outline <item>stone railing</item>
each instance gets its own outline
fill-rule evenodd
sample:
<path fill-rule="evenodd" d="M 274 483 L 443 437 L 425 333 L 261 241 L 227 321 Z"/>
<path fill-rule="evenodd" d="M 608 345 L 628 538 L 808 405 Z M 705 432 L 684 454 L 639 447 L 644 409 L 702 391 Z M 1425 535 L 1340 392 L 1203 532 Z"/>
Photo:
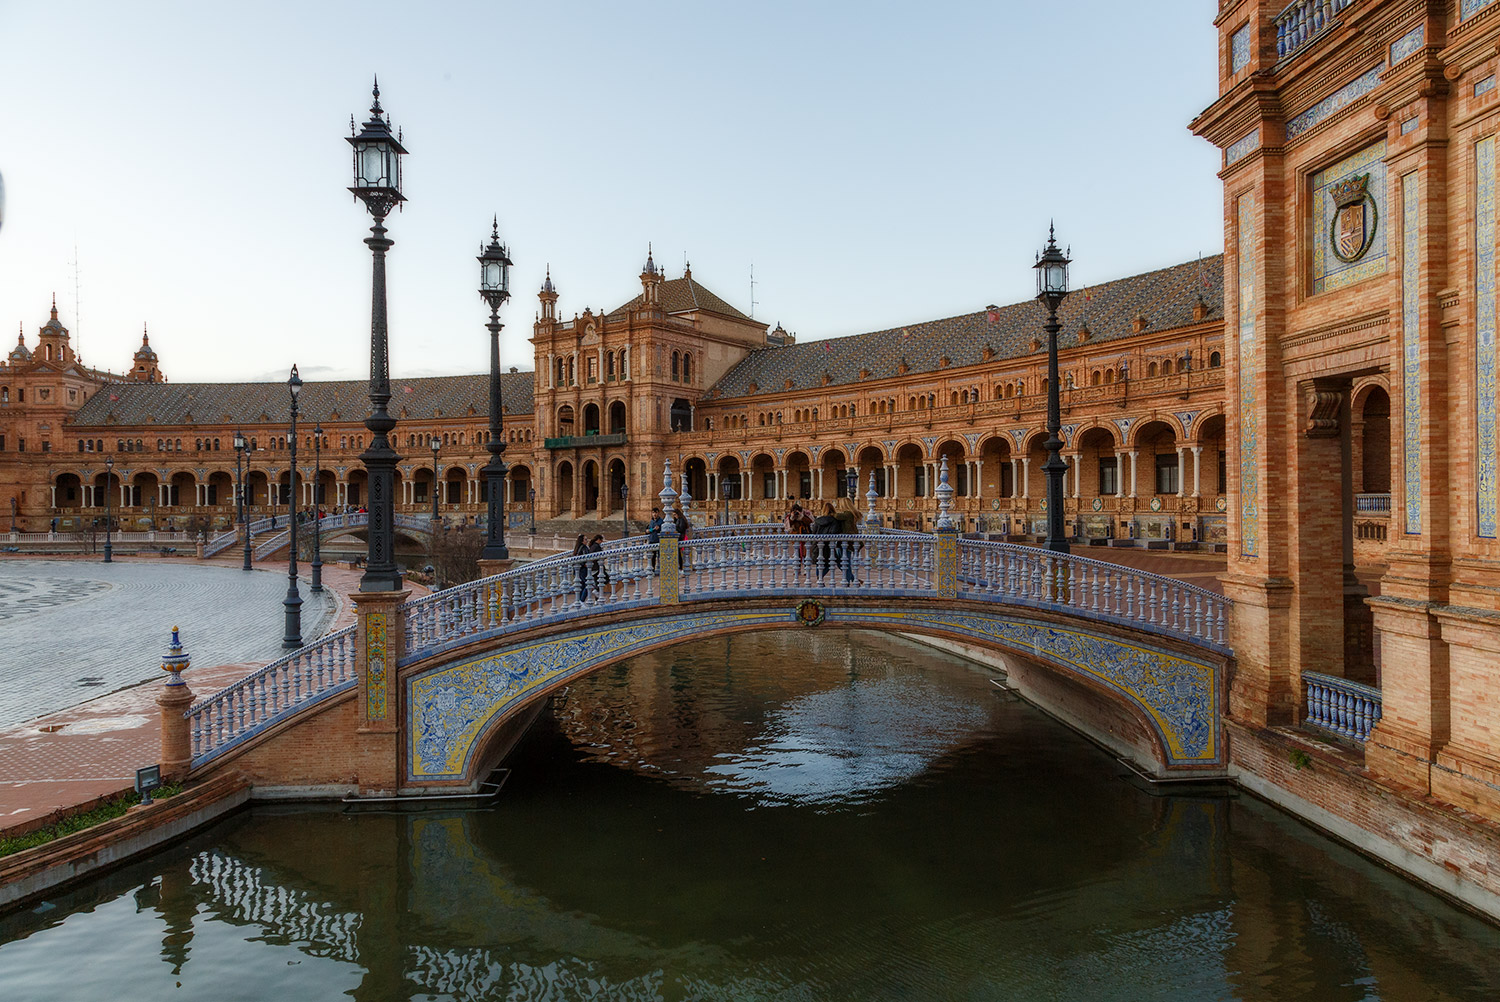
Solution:
<path fill-rule="evenodd" d="M 723 532 L 693 537 L 677 545 L 679 574 L 662 563 L 673 559 L 670 550 L 642 542 L 583 556 L 566 556 L 534 562 L 488 578 L 436 592 L 403 606 L 405 644 L 400 659 L 407 663 L 482 635 L 542 625 L 603 611 L 661 604 L 661 573 L 678 579 L 675 600 L 682 602 L 770 594 L 804 596 L 840 594 L 933 599 L 940 594 L 937 536 L 904 532 L 826 536 Z M 1079 614 L 1226 651 L 1228 601 L 1221 596 L 1172 578 L 1073 555 L 979 540 L 956 540 L 955 596 Z"/>
<path fill-rule="evenodd" d="M 1226 649 L 1229 601 L 1223 596 L 1176 579 L 1084 557 L 1011 544 L 966 539 L 960 543 L 959 564 L 960 595 L 1078 613 Z"/>
<path fill-rule="evenodd" d="M 1382 693 L 1380 689 L 1334 676 L 1304 671 L 1302 677 L 1305 687 L 1307 711 L 1306 723 L 1360 742 L 1366 742 L 1373 727 L 1382 716 Z"/>
<path fill-rule="evenodd" d="M 605 434 L 595 433 L 590 434 L 553 437 L 544 439 L 544 448 L 551 449 L 614 446 L 626 444 L 627 435 L 623 432 Z"/>
<path fill-rule="evenodd" d="M 1355 510 L 1358 515 L 1384 515 L 1388 516 L 1391 510 L 1391 495 L 1387 493 L 1364 493 L 1355 495 Z"/>
<path fill-rule="evenodd" d="M 193 767 L 205 764 L 236 745 L 261 732 L 286 716 L 356 685 L 354 655 L 355 627 L 346 627 L 261 668 L 235 684 L 193 705 L 187 712 L 192 744 Z"/>
<path fill-rule="evenodd" d="M 1287 58 L 1302 48 L 1333 25 L 1335 16 L 1352 4 L 1355 0 L 1293 0 L 1274 19 L 1277 35 L 1277 50 L 1278 60 Z"/>

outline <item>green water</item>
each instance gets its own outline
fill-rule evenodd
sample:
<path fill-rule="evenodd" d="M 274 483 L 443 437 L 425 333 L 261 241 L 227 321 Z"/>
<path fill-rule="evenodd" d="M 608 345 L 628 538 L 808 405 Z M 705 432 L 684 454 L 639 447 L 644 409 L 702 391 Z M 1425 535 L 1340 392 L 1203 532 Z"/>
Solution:
<path fill-rule="evenodd" d="M 1500 981 L 1500 934 L 1250 798 L 1155 797 L 1129 782 L 1112 758 L 1026 704 L 996 689 L 981 669 L 904 641 L 823 631 L 749 635 L 703 642 L 639 659 L 579 684 L 513 755 L 502 796 L 488 809 L 353 814 L 333 809 L 260 808 L 27 912 L 0 919 L 0 999 L 391 999 L 1394 1000 L 1495 999 Z"/>

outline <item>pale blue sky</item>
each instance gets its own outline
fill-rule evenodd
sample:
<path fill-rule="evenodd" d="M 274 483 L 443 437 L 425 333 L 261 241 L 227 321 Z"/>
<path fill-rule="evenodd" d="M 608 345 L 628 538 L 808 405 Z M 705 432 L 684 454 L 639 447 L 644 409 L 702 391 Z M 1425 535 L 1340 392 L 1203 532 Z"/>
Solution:
<path fill-rule="evenodd" d="M 674 279 L 690 256 L 696 278 L 748 313 L 753 262 L 758 317 L 813 339 L 952 315 L 1030 296 L 1032 261 L 1052 216 L 1075 254 L 1074 285 L 1098 282 L 1220 251 L 1223 235 L 1218 153 L 1185 127 L 1216 95 L 1214 3 L 1189 0 L 947 3 L 263 3 L 253 5 L 0 1 L 0 166 L 8 197 L 0 245 L 0 321 L 34 339 L 53 292 L 90 365 L 124 368 L 147 322 L 164 367 L 176 382 L 278 377 L 295 361 L 305 376 L 358 377 L 367 374 L 369 310 L 368 216 L 349 194 L 348 116 L 368 117 L 370 73 L 379 72 L 383 103 L 405 135 L 407 209 L 391 221 L 390 296 L 393 373 L 400 375 L 483 371 L 488 360 L 475 257 L 495 212 L 515 260 L 502 363 L 530 368 L 535 292 L 550 261 L 563 315 L 616 306 L 636 294 L 648 240 Z M 74 310 L 74 240 L 82 293 Z"/>

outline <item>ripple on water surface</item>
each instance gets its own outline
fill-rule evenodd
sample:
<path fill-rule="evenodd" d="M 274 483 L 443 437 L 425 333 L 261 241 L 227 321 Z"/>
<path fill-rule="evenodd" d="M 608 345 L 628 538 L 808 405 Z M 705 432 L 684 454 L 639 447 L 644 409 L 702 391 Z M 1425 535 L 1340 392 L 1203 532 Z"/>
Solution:
<path fill-rule="evenodd" d="M 515 752 L 503 796 L 491 809 L 346 814 L 330 810 L 262 809 L 0 924 L 5 1000 L 172 995 L 220 998 L 496 999 L 975 1000 L 1491 1000 L 1500 976 L 1500 934 L 1252 800 L 1153 797 L 1122 780 L 1117 765 L 1080 737 L 994 688 L 974 667 L 904 641 L 817 632 L 702 641 L 585 679 Z"/>

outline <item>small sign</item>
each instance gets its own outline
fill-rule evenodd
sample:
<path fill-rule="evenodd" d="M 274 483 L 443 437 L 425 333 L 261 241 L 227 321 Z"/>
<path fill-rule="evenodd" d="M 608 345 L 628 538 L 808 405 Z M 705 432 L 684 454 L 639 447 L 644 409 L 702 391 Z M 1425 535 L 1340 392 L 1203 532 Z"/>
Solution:
<path fill-rule="evenodd" d="M 151 791 L 162 786 L 160 764 L 136 770 L 135 791 L 142 795 L 141 804 L 152 804 Z"/>

